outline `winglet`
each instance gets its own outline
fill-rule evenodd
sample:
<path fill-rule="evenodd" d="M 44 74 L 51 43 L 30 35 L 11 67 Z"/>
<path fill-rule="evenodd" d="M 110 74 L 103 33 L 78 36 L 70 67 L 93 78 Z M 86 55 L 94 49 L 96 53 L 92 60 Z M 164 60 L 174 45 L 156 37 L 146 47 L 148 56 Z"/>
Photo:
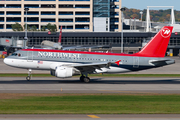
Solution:
<path fill-rule="evenodd" d="M 172 26 L 165 26 L 149 41 L 142 49 L 142 50 L 137 53 L 136 54 L 136 55 L 141 56 L 156 57 L 164 57 L 165 55 L 165 51 L 166 53 L 167 48 L 171 35 L 173 28 Z"/>

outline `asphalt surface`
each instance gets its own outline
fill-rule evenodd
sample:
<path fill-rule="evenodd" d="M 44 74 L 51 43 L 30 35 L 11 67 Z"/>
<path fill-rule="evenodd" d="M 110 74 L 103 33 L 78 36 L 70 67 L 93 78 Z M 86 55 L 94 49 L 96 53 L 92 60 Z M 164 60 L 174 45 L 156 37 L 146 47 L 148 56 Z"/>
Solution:
<path fill-rule="evenodd" d="M 67 115 L 0 115 L 0 120 L 25 120 L 23 119 L 32 120 L 64 120 L 90 120 L 94 119 L 103 120 L 178 120 L 180 119 L 180 115 L 176 114 L 131 114 L 119 115 L 115 114 L 111 115 L 98 114 L 94 115 L 91 114 L 87 115 L 73 115 L 69 114 Z"/>
<path fill-rule="evenodd" d="M 146 94 L 151 93 L 174 94 L 180 94 L 180 78 L 161 78 L 155 77 L 151 78 L 135 77 L 136 78 L 130 77 L 126 78 L 111 77 L 97 78 L 95 77 L 91 78 L 91 82 L 89 83 L 85 83 L 80 81 L 78 77 L 76 77 L 65 79 L 59 79 L 55 77 L 49 77 L 45 78 L 41 77 L 33 77 L 31 81 L 26 81 L 24 77 L 0 77 L 0 93 L 120 93 L 133 94 L 142 93 Z"/>

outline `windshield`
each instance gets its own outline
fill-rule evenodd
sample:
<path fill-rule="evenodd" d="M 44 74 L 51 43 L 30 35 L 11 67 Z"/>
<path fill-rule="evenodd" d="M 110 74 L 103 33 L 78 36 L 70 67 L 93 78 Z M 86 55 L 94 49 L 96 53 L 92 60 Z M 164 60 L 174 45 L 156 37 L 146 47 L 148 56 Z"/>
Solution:
<path fill-rule="evenodd" d="M 14 53 L 10 56 L 17 56 L 18 54 L 17 53 Z"/>

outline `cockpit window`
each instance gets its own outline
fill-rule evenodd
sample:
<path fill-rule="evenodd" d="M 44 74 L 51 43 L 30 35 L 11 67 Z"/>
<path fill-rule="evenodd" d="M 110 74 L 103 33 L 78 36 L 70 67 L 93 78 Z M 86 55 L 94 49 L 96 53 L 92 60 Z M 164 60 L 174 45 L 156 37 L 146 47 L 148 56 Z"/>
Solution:
<path fill-rule="evenodd" d="M 10 56 L 17 56 L 17 53 L 14 53 Z"/>

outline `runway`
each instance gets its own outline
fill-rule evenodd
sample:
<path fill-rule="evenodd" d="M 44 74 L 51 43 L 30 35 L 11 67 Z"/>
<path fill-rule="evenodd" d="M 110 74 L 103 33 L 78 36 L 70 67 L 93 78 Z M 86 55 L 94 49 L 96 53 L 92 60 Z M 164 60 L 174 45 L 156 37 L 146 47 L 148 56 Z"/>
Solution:
<path fill-rule="evenodd" d="M 25 120 L 23 119 L 32 120 L 64 120 L 90 120 L 94 119 L 103 120 L 121 120 L 119 119 L 126 120 L 178 120 L 180 119 L 180 115 L 176 114 L 124 114 L 116 115 L 118 114 L 108 115 L 103 114 L 89 115 L 74 115 L 70 114 L 66 115 L 49 115 L 45 114 L 47 115 L 0 115 L 0 120 Z"/>
<path fill-rule="evenodd" d="M 91 82 L 89 83 L 80 82 L 79 78 L 77 77 L 70 78 L 66 79 L 59 79 L 55 77 L 44 78 L 42 77 L 35 77 L 30 81 L 26 81 L 24 77 L 0 77 L 0 93 L 116 93 L 135 94 L 139 93 L 148 94 L 180 94 L 180 78 L 167 78 L 151 77 L 153 78 L 145 77 L 147 78 L 139 77 L 134 77 L 136 78 L 130 77 L 120 77 L 122 78 L 114 77 L 108 77 L 96 78 L 98 77 L 91 78 Z"/>

